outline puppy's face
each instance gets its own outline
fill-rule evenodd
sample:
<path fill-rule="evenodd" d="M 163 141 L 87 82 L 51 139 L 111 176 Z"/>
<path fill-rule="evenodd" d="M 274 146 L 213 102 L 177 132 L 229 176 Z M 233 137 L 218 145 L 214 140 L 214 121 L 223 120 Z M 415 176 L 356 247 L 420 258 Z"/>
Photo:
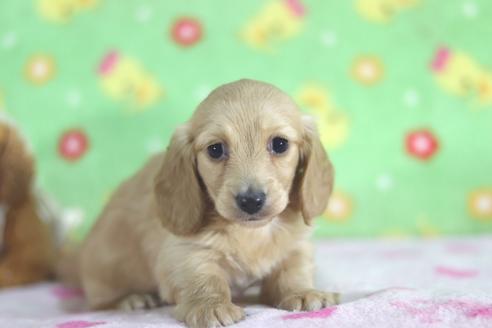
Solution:
<path fill-rule="evenodd" d="M 193 120 L 197 122 L 192 129 L 198 132 L 194 142 L 198 172 L 218 213 L 226 219 L 249 225 L 261 225 L 279 214 L 286 208 L 289 201 L 289 194 L 299 159 L 299 143 L 301 139 L 301 125 L 300 116 L 294 103 L 286 96 L 276 90 L 270 89 L 264 94 L 249 94 L 249 89 L 234 89 L 232 93 L 221 90 L 213 94 L 203 102 Z"/>
<path fill-rule="evenodd" d="M 249 80 L 241 80 L 221 86 L 214 91 L 201 103 L 189 122 L 176 130 L 168 147 L 154 184 L 156 213 L 166 228 L 178 235 L 190 235 L 207 225 L 211 207 L 222 217 L 231 222 L 252 226 L 264 225 L 288 207 L 301 214 L 306 223 L 324 211 L 332 186 L 332 167 L 316 132 L 314 124 L 301 118 L 300 112 L 291 98 L 270 84 Z"/>

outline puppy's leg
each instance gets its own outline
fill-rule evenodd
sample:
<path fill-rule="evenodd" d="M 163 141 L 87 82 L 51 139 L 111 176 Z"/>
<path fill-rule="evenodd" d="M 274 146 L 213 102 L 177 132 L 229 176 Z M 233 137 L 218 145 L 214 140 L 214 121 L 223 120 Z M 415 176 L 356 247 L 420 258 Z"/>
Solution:
<path fill-rule="evenodd" d="M 224 272 L 216 263 L 212 263 L 196 265 L 194 261 L 190 261 L 186 267 L 180 268 L 168 282 L 172 283 L 176 302 L 175 314 L 177 319 L 186 323 L 189 327 L 196 328 L 218 327 L 230 325 L 241 320 L 244 316 L 244 312 L 242 308 L 233 304 L 231 300 L 231 294 L 228 282 Z M 161 290 L 167 290 L 169 286 L 162 286 Z M 166 284 L 165 280 L 162 284 Z"/>
<path fill-rule="evenodd" d="M 291 311 L 311 311 L 318 310 L 337 303 L 337 294 L 320 291 L 315 290 L 313 282 L 314 274 L 314 270 L 311 247 L 307 242 L 294 251 L 268 276 L 262 281 L 261 300 L 267 304 L 283 309 Z"/>
<path fill-rule="evenodd" d="M 120 301 L 117 306 L 120 309 L 127 311 L 149 309 L 159 307 L 162 303 L 158 295 L 151 293 L 144 293 L 140 294 L 132 294 L 127 296 Z"/>

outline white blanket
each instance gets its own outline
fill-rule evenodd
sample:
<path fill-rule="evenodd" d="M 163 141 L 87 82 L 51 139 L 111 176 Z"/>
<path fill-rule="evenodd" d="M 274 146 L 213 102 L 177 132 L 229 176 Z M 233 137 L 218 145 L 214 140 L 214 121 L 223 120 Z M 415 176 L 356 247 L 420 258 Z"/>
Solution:
<path fill-rule="evenodd" d="M 334 240 L 317 243 L 318 288 L 341 292 L 343 304 L 319 311 L 292 313 L 257 305 L 246 305 L 246 319 L 233 327 L 334 327 L 338 328 L 351 327 L 377 328 L 388 327 L 461 327 L 465 328 L 492 327 L 492 235 L 472 238 L 395 241 L 358 241 Z M 155 310 L 129 313 L 115 311 L 107 312 L 89 312 L 85 310 L 84 300 L 80 291 L 67 289 L 57 284 L 42 284 L 26 287 L 0 291 L 0 327 L 73 328 L 95 327 L 99 328 L 122 327 L 184 327 L 173 319 L 171 306 Z"/>

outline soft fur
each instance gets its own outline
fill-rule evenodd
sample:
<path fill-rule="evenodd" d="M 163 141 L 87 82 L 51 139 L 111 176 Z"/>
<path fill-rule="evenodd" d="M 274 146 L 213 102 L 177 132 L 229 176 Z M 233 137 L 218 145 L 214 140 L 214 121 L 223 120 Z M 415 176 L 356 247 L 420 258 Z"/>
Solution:
<path fill-rule="evenodd" d="M 83 245 L 80 255 L 79 277 L 92 308 L 99 309 L 118 305 L 131 308 L 153 306 L 161 301 L 176 304 L 175 313 L 177 318 L 192 327 L 209 327 L 232 324 L 244 318 L 244 310 L 232 303 L 231 292 L 240 291 L 255 282 L 262 282 L 261 299 L 267 304 L 289 310 L 316 310 L 334 302 L 334 294 L 314 290 L 312 249 L 309 240 L 311 219 L 324 211 L 332 188 L 332 166 L 319 140 L 313 121 L 303 118 L 292 99 L 272 85 L 250 80 L 242 80 L 218 87 L 199 106 L 190 120 L 175 131 L 167 151 L 154 157 L 135 175 L 122 184 L 114 194 Z M 251 186 L 265 191 L 267 199 L 264 208 L 257 214 L 250 216 L 238 209 L 234 196 Z M 207 146 L 219 142 L 227 144 L 230 158 L 220 161 L 212 160 L 207 153 Z M 279 135 L 289 141 L 289 150 L 281 155 L 273 155 L 268 149 L 269 139 Z"/>
<path fill-rule="evenodd" d="M 15 127 L 3 120 L 0 120 L 0 205 L 1 209 L 0 242 L 0 287 L 4 287 L 30 283 L 48 278 L 52 273 L 55 251 L 51 233 L 47 225 L 43 223 L 38 214 L 35 197 L 32 191 L 32 183 L 34 172 L 34 165 L 32 157 L 26 148 Z"/>

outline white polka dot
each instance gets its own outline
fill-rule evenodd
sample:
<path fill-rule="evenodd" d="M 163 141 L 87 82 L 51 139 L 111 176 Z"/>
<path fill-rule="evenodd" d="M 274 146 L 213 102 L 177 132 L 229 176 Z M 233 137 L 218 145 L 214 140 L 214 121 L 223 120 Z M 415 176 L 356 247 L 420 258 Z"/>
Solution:
<path fill-rule="evenodd" d="M 390 175 L 385 173 L 386 174 L 381 174 L 376 180 L 376 186 L 378 190 L 383 191 L 387 191 L 393 188 L 394 184 L 394 180 L 393 179 Z"/>
<path fill-rule="evenodd" d="M 337 35 L 334 31 L 328 30 L 327 31 L 323 31 L 320 36 L 320 40 L 322 44 L 323 45 L 328 48 L 332 48 L 332 47 L 336 46 L 336 45 L 338 41 Z"/>
<path fill-rule="evenodd" d="M 479 9 L 476 3 L 472 1 L 468 1 L 463 3 L 462 8 L 464 16 L 468 18 L 474 18 L 478 15 L 479 11 Z"/>
<path fill-rule="evenodd" d="M 1 39 L 1 46 L 5 49 L 10 49 L 14 47 L 17 43 L 17 35 L 13 32 L 11 31 L 4 34 Z"/>
<path fill-rule="evenodd" d="M 420 102 L 420 97 L 418 93 L 415 89 L 409 89 L 404 93 L 403 98 L 404 103 L 407 107 L 412 108 L 416 107 Z"/>
<path fill-rule="evenodd" d="M 135 17 L 137 21 L 141 23 L 145 23 L 149 21 L 152 17 L 153 13 L 151 8 L 147 5 L 140 5 L 142 6 L 138 7 L 135 13 Z"/>
<path fill-rule="evenodd" d="M 205 99 L 212 90 L 212 89 L 210 86 L 206 85 L 202 85 L 198 87 L 197 87 L 194 92 L 194 96 L 196 101 L 201 101 Z"/>
<path fill-rule="evenodd" d="M 67 230 L 78 226 L 83 222 L 85 215 L 83 209 L 74 207 L 76 208 L 67 208 L 63 210 L 61 219 L 64 227 Z"/>
<path fill-rule="evenodd" d="M 75 89 L 68 91 L 65 98 L 68 105 L 73 108 L 76 108 L 80 106 L 81 100 L 82 99 L 81 95 L 79 91 Z"/>
<path fill-rule="evenodd" d="M 164 149 L 164 145 L 161 139 L 157 137 L 155 137 L 150 139 L 146 142 L 145 147 L 146 151 L 150 154 L 154 154 L 159 152 L 163 150 Z"/>

